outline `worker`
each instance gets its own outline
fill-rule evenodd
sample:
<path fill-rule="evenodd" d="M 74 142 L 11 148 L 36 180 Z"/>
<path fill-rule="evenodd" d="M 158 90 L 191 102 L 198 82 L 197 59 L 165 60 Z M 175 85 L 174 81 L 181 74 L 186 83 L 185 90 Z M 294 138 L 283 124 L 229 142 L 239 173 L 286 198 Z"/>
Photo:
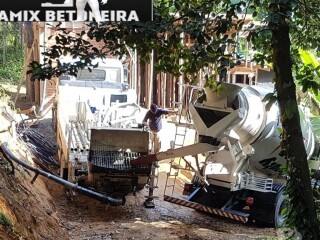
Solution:
<path fill-rule="evenodd" d="M 150 135 L 153 146 L 153 150 L 155 154 L 156 153 L 160 150 L 161 144 L 159 137 L 159 132 L 162 128 L 162 115 L 167 115 L 171 113 L 169 110 L 164 109 L 160 108 L 155 104 L 153 102 L 150 107 L 143 120 L 143 125 L 147 126 L 150 128 L 151 136 Z M 174 113 L 176 112 L 171 112 Z"/>
<path fill-rule="evenodd" d="M 78 0 L 76 1 L 77 15 L 77 21 L 84 21 L 86 20 L 85 13 L 85 7 L 88 2 L 96 22 L 100 22 L 102 20 L 99 7 L 99 3 L 98 0 Z M 103 5 L 107 3 L 108 0 L 102 0 L 101 2 Z"/>
<path fill-rule="evenodd" d="M 159 136 L 159 133 L 162 128 L 162 115 L 167 115 L 172 112 L 168 110 L 160 108 L 155 104 L 151 104 L 150 108 L 147 112 L 142 122 L 143 124 L 144 125 L 149 127 L 151 133 L 150 137 L 153 148 L 153 153 L 157 153 L 160 149 L 161 144 Z M 144 206 L 148 208 L 154 208 L 155 206 L 152 195 L 153 197 L 153 188 L 155 185 L 155 181 L 154 177 L 150 177 L 149 188 L 149 195 L 144 202 Z M 155 176 L 156 174 L 155 169 L 159 167 L 158 163 L 154 162 L 153 164 L 154 168 L 152 168 L 152 170 L 151 175 Z"/>

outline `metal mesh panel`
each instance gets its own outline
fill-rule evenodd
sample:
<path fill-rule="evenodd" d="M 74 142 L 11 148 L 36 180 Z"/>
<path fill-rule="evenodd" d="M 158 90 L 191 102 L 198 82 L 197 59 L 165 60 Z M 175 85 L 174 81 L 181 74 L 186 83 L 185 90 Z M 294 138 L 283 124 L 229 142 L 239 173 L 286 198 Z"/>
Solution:
<path fill-rule="evenodd" d="M 142 155 L 146 154 L 147 153 L 133 152 L 129 152 L 121 150 L 115 149 L 114 147 L 110 146 L 96 146 L 91 148 L 89 156 L 89 161 L 94 165 L 97 167 L 106 168 L 104 169 L 112 170 L 128 172 L 139 170 L 143 170 L 143 169 L 147 170 L 151 167 L 150 166 L 149 164 L 140 165 L 136 167 L 133 168 L 130 163 L 130 160 L 134 159 Z"/>
<path fill-rule="evenodd" d="M 258 191 L 267 192 L 272 191 L 273 183 L 273 179 L 258 175 L 254 173 L 244 173 L 242 177 L 241 183 L 240 185 L 241 188 L 250 189 Z"/>

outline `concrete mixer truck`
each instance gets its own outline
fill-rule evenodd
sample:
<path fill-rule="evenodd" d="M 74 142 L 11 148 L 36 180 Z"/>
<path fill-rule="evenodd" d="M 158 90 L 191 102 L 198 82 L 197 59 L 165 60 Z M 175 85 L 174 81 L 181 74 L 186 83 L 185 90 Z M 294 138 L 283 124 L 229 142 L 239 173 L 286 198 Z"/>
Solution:
<path fill-rule="evenodd" d="M 185 184 L 184 193 L 188 196 L 164 195 L 164 200 L 198 210 L 244 222 L 249 220 L 278 227 L 282 225 L 285 218 L 281 213 L 285 206 L 285 200 L 284 187 L 286 183 L 286 176 L 281 173 L 281 166 L 285 164 L 284 152 L 280 146 L 281 139 L 279 130 L 281 126 L 278 107 L 276 103 L 267 112 L 263 99 L 265 95 L 274 90 L 269 86 L 240 86 L 232 84 L 222 83 L 223 90 L 218 94 L 206 90 L 206 101 L 202 102 L 198 100 L 188 106 L 197 134 L 198 142 L 192 145 L 174 149 L 152 155 L 141 157 L 132 161 L 132 165 L 167 159 L 182 158 L 189 155 L 194 157 L 201 153 L 205 158 L 201 167 L 192 167 L 194 174 L 191 184 Z M 301 109 L 300 114 L 301 126 L 309 161 L 312 161 L 312 167 L 319 170 L 319 147 L 308 120 Z M 189 160 L 188 166 L 192 165 Z"/>

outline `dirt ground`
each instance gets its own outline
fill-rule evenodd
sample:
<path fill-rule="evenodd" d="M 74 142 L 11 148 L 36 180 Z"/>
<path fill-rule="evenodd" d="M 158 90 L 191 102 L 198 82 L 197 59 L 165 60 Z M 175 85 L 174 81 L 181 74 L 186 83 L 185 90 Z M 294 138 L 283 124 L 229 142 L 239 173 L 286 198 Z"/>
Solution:
<path fill-rule="evenodd" d="M 232 240 L 243 239 L 281 239 L 278 232 L 272 228 L 260 228 L 251 223 L 243 224 L 230 220 L 198 212 L 194 210 L 163 201 L 164 188 L 166 179 L 167 163 L 160 163 L 158 187 L 154 193 L 160 197 L 155 201 L 156 207 L 152 209 L 144 208 L 143 204 L 147 190 L 143 189 L 134 196 L 128 194 L 125 206 L 114 207 L 109 206 L 90 198 L 79 195 L 67 195 L 64 187 L 40 175 L 32 185 L 31 181 L 35 174 L 18 166 L 14 175 L 8 173 L 0 168 L 0 210 L 9 220 L 10 224 L 3 224 L 0 215 L 0 239 L 71 240 L 94 240 L 98 239 L 109 240 L 145 240 L 149 239 L 155 240 L 170 239 L 175 240 L 228 239 Z M 35 128 L 49 139 L 54 142 L 54 132 L 50 117 L 38 122 Z M 23 146 L 16 144 L 13 148 L 20 158 L 25 158 L 27 154 Z M 1 142 L 8 141 L 8 136 L 1 135 Z M 177 186 L 177 190 L 181 190 L 182 181 Z M 190 177 L 186 172 L 185 178 Z M 163 148 L 167 147 L 164 143 Z"/>

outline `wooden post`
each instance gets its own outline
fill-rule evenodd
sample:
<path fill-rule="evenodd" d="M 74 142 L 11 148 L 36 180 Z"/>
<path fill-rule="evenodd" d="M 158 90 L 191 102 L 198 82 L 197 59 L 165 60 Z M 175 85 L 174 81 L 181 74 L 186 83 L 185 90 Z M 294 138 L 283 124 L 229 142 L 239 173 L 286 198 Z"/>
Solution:
<path fill-rule="evenodd" d="M 39 25 L 40 24 L 36 23 L 34 25 L 34 37 L 35 35 L 34 42 L 34 53 L 33 58 L 34 60 L 39 62 L 40 61 L 39 44 Z M 35 89 L 34 90 L 35 96 L 34 94 L 35 99 L 34 99 L 37 104 L 40 105 L 41 98 L 40 95 L 40 81 L 35 81 L 34 84 Z"/>
<path fill-rule="evenodd" d="M 151 81 L 150 80 L 150 74 L 151 64 L 147 64 L 146 69 L 147 71 L 145 77 L 146 77 L 145 82 L 146 82 L 146 86 L 145 93 L 146 93 L 145 97 L 145 101 L 146 107 L 149 107 L 150 105 L 151 100 L 152 88 L 150 88 Z"/>
<path fill-rule="evenodd" d="M 153 49 L 151 53 L 150 66 L 150 70 L 149 83 L 148 94 L 147 107 L 148 107 L 152 104 L 153 98 L 152 94 L 153 92 L 153 87 L 154 71 L 154 51 Z"/>
<path fill-rule="evenodd" d="M 157 95 L 156 93 L 157 99 L 157 104 L 161 106 L 163 106 L 161 102 L 161 96 L 162 92 L 161 87 L 162 89 L 161 84 L 162 80 L 161 82 L 162 77 L 161 73 L 157 76 L 156 80 L 156 84 L 157 92 L 156 90 Z"/>
<path fill-rule="evenodd" d="M 33 51 L 33 47 L 31 48 L 26 48 L 27 54 L 27 56 L 25 60 L 24 65 L 21 76 L 19 80 L 18 87 L 17 86 L 17 91 L 14 101 L 15 104 L 16 102 L 20 91 L 25 78 L 26 78 L 26 73 L 29 63 L 31 59 L 31 56 Z"/>
<path fill-rule="evenodd" d="M 174 79 L 173 81 L 174 77 L 171 75 L 170 74 L 169 89 L 170 89 L 168 98 L 168 102 L 169 106 L 173 106 L 173 83 Z"/>

